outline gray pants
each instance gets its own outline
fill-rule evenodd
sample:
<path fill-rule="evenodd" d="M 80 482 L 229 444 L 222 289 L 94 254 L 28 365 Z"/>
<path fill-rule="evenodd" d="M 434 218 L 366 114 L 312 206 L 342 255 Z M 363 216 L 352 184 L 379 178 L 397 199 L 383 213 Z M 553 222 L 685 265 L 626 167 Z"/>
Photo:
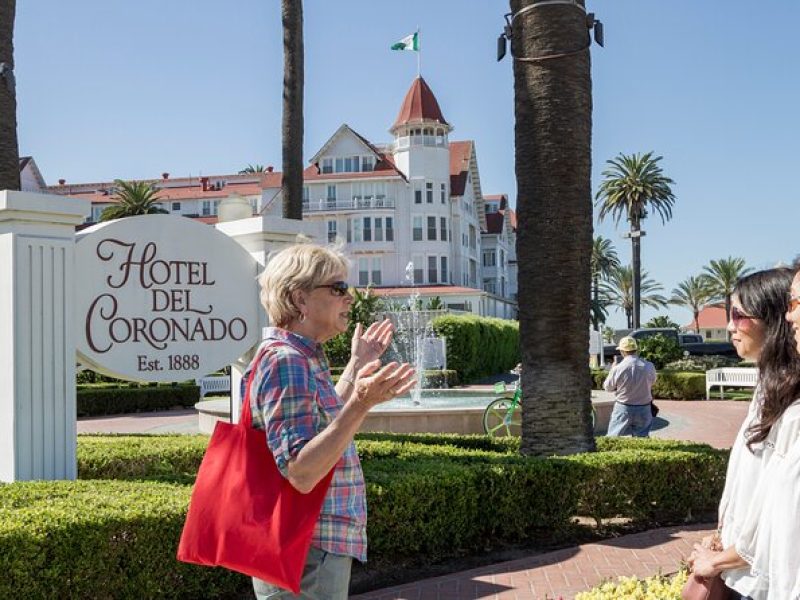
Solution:
<path fill-rule="evenodd" d="M 297 598 L 305 600 L 347 600 L 352 561 L 351 557 L 328 553 L 312 546 L 309 551 L 301 582 L 301 590 L 298 596 L 289 591 L 276 587 L 257 578 L 253 578 L 254 589 L 257 600 L 267 600 Z"/>

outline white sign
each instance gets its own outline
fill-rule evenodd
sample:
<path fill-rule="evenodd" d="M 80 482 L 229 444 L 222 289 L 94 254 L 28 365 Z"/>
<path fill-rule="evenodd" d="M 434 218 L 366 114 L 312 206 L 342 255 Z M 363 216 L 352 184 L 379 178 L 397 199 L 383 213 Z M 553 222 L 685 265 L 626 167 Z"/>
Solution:
<path fill-rule="evenodd" d="M 167 215 L 148 215 L 122 219 L 94 226 L 79 233 L 76 251 L 76 295 L 79 361 L 97 371 L 117 378 L 156 382 L 181 381 L 205 375 L 233 362 L 260 340 L 256 261 L 237 243 L 212 227 L 187 218 Z"/>

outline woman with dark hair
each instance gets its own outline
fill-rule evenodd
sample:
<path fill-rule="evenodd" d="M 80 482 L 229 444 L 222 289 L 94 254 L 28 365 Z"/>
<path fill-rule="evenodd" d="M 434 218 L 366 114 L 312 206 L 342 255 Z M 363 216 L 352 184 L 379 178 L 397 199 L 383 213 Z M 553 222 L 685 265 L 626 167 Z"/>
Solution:
<path fill-rule="evenodd" d="M 788 290 L 795 272 L 786 268 L 777 268 L 752 274 L 738 281 L 731 298 L 732 306 L 730 321 L 727 328 L 738 353 L 743 359 L 755 362 L 759 371 L 759 382 L 747 415 L 731 451 L 724 492 L 719 507 L 719 529 L 716 536 L 710 536 L 697 546 L 689 561 L 694 573 L 703 577 L 721 576 L 732 592 L 732 598 L 750 598 L 757 600 L 788 597 L 776 595 L 768 576 L 762 571 L 753 567 L 754 557 L 764 540 L 763 532 L 759 533 L 759 519 L 765 500 L 769 466 L 774 456 L 784 456 L 800 432 L 800 356 L 795 342 L 793 329 L 786 319 L 789 302 Z"/>

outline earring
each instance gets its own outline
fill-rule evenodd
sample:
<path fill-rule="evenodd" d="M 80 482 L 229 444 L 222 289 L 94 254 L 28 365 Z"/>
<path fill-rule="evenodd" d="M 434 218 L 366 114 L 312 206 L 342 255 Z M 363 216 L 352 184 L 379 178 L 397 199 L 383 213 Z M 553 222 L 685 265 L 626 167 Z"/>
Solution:
<path fill-rule="evenodd" d="M 304 323 L 306 319 L 306 315 L 305 314 L 301 312 L 298 317 L 298 322 L 300 323 Z"/>

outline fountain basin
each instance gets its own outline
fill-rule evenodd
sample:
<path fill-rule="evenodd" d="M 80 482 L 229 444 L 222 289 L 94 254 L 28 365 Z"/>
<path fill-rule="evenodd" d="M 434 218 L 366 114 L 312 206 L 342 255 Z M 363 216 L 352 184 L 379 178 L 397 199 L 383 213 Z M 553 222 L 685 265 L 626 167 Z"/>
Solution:
<path fill-rule="evenodd" d="M 498 396 L 489 390 L 424 390 L 420 405 L 415 405 L 410 398 L 399 398 L 372 408 L 359 430 L 365 432 L 483 434 L 482 420 L 485 407 Z M 195 406 L 198 412 L 199 428 L 202 433 L 211 433 L 217 421 L 230 421 L 230 406 L 227 397 L 198 402 Z M 613 394 L 602 391 L 592 390 L 592 404 L 596 412 L 595 434 L 606 433 L 614 401 Z"/>

